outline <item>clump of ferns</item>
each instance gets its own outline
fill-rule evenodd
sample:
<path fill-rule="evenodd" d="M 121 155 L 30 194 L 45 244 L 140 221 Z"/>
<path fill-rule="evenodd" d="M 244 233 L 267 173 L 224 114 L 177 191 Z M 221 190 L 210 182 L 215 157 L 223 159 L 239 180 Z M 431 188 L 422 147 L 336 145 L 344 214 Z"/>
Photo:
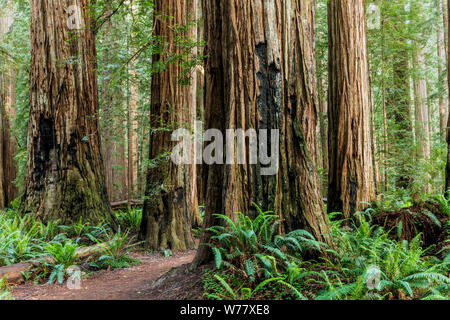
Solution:
<path fill-rule="evenodd" d="M 236 272 L 252 283 L 277 277 L 294 281 L 287 270 L 293 270 L 302 264 L 302 253 L 313 250 L 317 251 L 321 250 L 322 243 L 318 242 L 310 233 L 304 230 L 297 230 L 282 236 L 277 232 L 280 221 L 279 216 L 270 211 L 264 212 L 254 203 L 259 215 L 253 220 L 241 213 L 237 213 L 238 216 L 236 222 L 224 215 L 215 215 L 224 221 L 224 226 L 215 226 L 208 229 L 214 234 L 212 248 L 215 260 L 216 267 L 220 269 L 226 267 L 231 271 Z"/>
<path fill-rule="evenodd" d="M 45 238 L 41 234 L 40 224 L 34 221 L 28 216 L 22 217 L 6 215 L 0 215 L 0 266 L 4 265 L 8 265 L 36 258 L 42 254 L 43 250 L 42 242 Z"/>
<path fill-rule="evenodd" d="M 441 212 L 449 216 L 450 218 L 450 197 L 446 197 L 446 196 L 442 194 L 438 194 L 433 197 L 433 201 L 438 205 Z M 450 190 L 447 192 L 450 193 Z"/>
<path fill-rule="evenodd" d="M 326 251 L 330 254 L 331 258 L 323 258 L 333 271 L 322 271 L 322 282 L 326 287 L 315 299 L 382 299 L 387 296 L 398 297 L 408 296 L 411 298 L 447 296 L 450 282 L 448 275 L 449 261 L 441 261 L 437 258 L 425 256 L 426 250 L 421 247 L 420 233 L 409 242 L 405 240 L 401 241 L 396 241 L 389 239 L 388 234 L 381 226 L 371 226 L 361 213 L 359 217 L 359 225 L 354 227 L 356 231 L 352 232 L 338 228 L 334 225 L 332 232 L 333 241 L 339 244 L 335 249 L 328 248 Z M 375 291 L 368 288 L 367 283 L 371 266 L 378 268 L 380 280 Z"/>

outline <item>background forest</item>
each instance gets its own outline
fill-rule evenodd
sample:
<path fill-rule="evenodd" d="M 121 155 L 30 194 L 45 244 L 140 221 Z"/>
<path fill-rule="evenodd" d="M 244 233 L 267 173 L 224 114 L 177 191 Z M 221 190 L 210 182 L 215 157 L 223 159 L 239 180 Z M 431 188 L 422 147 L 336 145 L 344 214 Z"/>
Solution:
<path fill-rule="evenodd" d="M 354 4 L 346 7 L 345 0 L 302 0 L 244 1 L 220 8 L 220 1 L 122 0 L 72 1 L 82 9 L 83 20 L 89 27 L 65 32 L 69 1 L 21 0 L 0 0 L 0 249 L 0 300 L 14 297 L 13 283 L 61 283 L 71 277 L 70 266 L 81 266 L 81 279 L 101 269 L 119 269 L 144 263 L 142 257 L 162 254 L 167 260 L 180 250 L 192 250 L 193 263 L 184 267 L 201 279 L 202 285 L 182 298 L 230 299 L 448 299 L 450 294 L 449 263 L 450 200 L 446 194 L 447 179 L 449 101 L 448 56 L 448 5 L 445 0 L 348 0 Z M 206 128 L 277 128 L 282 131 L 280 173 L 273 177 L 260 176 L 260 166 L 194 165 L 175 166 L 170 160 L 170 133 L 181 125 L 193 130 L 195 120 L 204 122 Z M 28 262 L 15 279 L 1 269 Z"/>

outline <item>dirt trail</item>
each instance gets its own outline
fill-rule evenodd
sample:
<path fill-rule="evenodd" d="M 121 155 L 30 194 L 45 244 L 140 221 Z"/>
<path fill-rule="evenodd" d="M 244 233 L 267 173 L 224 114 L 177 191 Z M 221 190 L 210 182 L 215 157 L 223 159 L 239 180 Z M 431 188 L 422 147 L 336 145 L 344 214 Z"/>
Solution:
<path fill-rule="evenodd" d="M 40 285 L 26 284 L 18 286 L 13 289 L 13 295 L 16 300 L 144 300 L 149 299 L 148 294 L 142 294 L 147 292 L 154 281 L 172 268 L 180 266 L 192 262 L 195 254 L 194 250 L 175 253 L 171 257 L 165 258 L 160 255 L 148 256 L 135 256 L 142 261 L 142 264 L 125 269 L 118 269 L 110 271 L 100 271 L 95 273 L 88 278 L 82 281 L 81 289 L 77 290 L 69 290 L 66 285 Z"/>

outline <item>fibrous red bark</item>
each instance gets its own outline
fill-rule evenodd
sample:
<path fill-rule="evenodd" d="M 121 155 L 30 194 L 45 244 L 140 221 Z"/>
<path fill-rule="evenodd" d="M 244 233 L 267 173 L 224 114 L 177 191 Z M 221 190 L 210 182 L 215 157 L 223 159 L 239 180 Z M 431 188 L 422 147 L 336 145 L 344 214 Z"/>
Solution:
<path fill-rule="evenodd" d="M 100 147 L 96 66 L 96 47 L 93 21 L 89 14 L 90 0 L 56 0 L 52 1 L 40 0 L 31 0 L 31 57 L 30 80 L 30 108 L 28 138 L 28 153 L 27 176 L 20 211 L 22 215 L 30 213 L 42 221 L 61 219 L 62 223 L 69 223 L 81 219 L 95 223 L 112 217 L 105 184 L 104 170 Z"/>
<path fill-rule="evenodd" d="M 329 137 L 329 166 L 328 212 L 341 212 L 347 217 L 362 209 L 375 198 L 375 188 L 372 155 L 372 144 L 370 124 L 371 118 L 370 112 L 371 108 L 365 13 L 365 4 L 363 0 L 330 0 L 329 5 Z"/>
<path fill-rule="evenodd" d="M 140 231 L 140 238 L 146 242 L 146 246 L 154 250 L 165 249 L 184 249 L 193 248 L 195 244 L 191 233 L 192 217 L 198 215 L 198 205 L 195 174 L 196 163 L 177 165 L 166 154 L 171 152 L 176 143 L 171 141 L 171 132 L 179 128 L 193 129 L 196 111 L 196 102 L 194 98 L 196 86 L 194 82 L 187 85 L 179 83 L 185 71 L 182 62 L 175 58 L 187 53 L 179 41 L 180 37 L 186 37 L 193 38 L 197 31 L 195 27 L 188 26 L 195 20 L 196 5 L 192 5 L 192 1 L 186 0 L 156 1 L 155 14 L 155 26 L 154 35 L 160 38 L 161 51 L 153 56 L 153 64 L 163 68 L 153 75 L 152 82 L 151 113 L 150 159 L 153 163 L 148 171 L 146 192 L 147 198 L 144 205 L 142 225 Z M 195 54 L 195 50 L 190 50 L 190 55 Z"/>
<path fill-rule="evenodd" d="M 205 53 L 208 57 L 205 64 L 206 83 L 205 106 L 206 129 L 219 129 L 225 138 L 227 129 L 254 129 L 279 130 L 280 137 L 279 144 L 269 139 L 269 149 L 273 147 L 279 155 L 278 168 L 274 175 L 262 175 L 264 166 L 259 162 L 255 165 L 248 162 L 252 156 L 247 140 L 244 152 L 246 164 L 213 164 L 205 167 L 206 189 L 206 208 L 204 228 L 219 224 L 212 214 L 220 213 L 232 216 L 236 211 L 252 216 L 257 214 L 252 202 L 264 209 L 273 210 L 283 218 L 282 231 L 304 228 L 309 230 L 320 240 L 324 240 L 324 236 L 329 230 L 320 195 L 316 170 L 316 130 L 318 118 L 314 54 L 314 12 L 313 1 L 306 0 L 270 1 L 254 0 L 248 1 L 236 0 L 223 2 L 217 0 L 204 2 L 203 14 L 206 43 Z M 209 260 L 210 252 L 207 246 L 201 246 L 194 262 L 195 267 Z M 200 243 L 208 243 L 211 235 L 205 231 Z"/>

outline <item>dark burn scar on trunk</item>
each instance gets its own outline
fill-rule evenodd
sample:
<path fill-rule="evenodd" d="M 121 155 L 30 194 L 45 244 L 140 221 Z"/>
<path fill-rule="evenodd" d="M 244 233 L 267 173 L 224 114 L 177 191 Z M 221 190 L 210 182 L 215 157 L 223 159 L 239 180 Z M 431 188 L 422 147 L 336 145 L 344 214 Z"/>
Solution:
<path fill-rule="evenodd" d="M 33 159 L 35 164 L 33 173 L 34 179 L 36 183 L 38 189 L 43 189 L 43 179 L 46 175 L 46 171 L 51 167 L 50 158 L 51 151 L 56 148 L 56 131 L 53 119 L 47 117 L 41 113 L 38 126 L 39 134 L 33 138 L 34 155 Z"/>
<path fill-rule="evenodd" d="M 70 137 L 70 143 L 68 146 L 68 153 L 71 157 L 73 159 L 71 160 L 76 162 L 77 144 L 77 142 L 78 138 L 76 133 L 72 133 Z"/>
<path fill-rule="evenodd" d="M 184 189 L 180 187 L 181 188 L 177 188 L 174 192 L 174 199 L 173 197 L 174 206 L 177 207 L 181 206 L 185 195 L 184 190 Z"/>
<path fill-rule="evenodd" d="M 257 108 L 261 116 L 260 127 L 262 129 L 273 129 L 279 127 L 278 124 L 281 120 L 282 87 L 281 86 L 281 70 L 273 62 L 268 65 L 267 48 L 267 44 L 264 42 L 256 45 L 255 52 L 259 60 L 259 69 L 257 73 L 257 77 L 259 81 L 259 94 L 257 98 Z"/>
<path fill-rule="evenodd" d="M 259 93 L 256 99 L 256 106 L 260 119 L 257 129 L 268 129 L 267 137 L 268 141 L 267 150 L 272 150 L 272 145 L 270 129 L 276 129 L 281 127 L 282 123 L 282 97 L 283 91 L 281 69 L 277 66 L 275 62 L 269 62 L 267 42 L 260 42 L 255 47 L 255 55 L 258 57 L 259 67 L 256 73 L 258 84 Z M 252 174 L 252 180 L 255 186 L 255 202 L 262 207 L 268 208 L 272 209 L 272 205 L 274 202 L 274 196 L 276 192 L 274 188 L 276 184 L 274 177 L 264 177 L 260 175 L 261 166 L 258 164 Z M 252 208 L 249 215 L 254 218 L 257 216 L 257 212 Z"/>

